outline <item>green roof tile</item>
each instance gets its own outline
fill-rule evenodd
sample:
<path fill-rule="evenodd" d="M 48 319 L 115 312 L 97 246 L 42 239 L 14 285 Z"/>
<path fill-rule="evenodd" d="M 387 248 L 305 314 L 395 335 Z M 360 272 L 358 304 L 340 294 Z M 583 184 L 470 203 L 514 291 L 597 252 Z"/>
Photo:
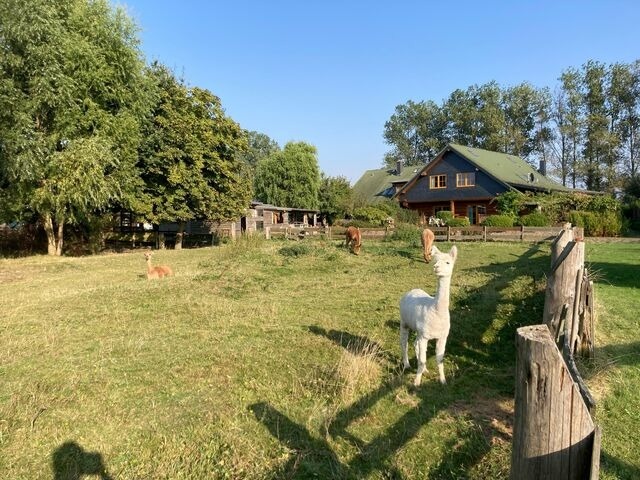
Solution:
<path fill-rule="evenodd" d="M 502 182 L 517 188 L 531 189 L 551 191 L 574 191 L 569 188 L 557 183 L 536 171 L 533 167 L 524 160 L 514 155 L 505 154 L 451 143 L 448 146 L 454 151 L 461 155 L 480 169 Z"/>
<path fill-rule="evenodd" d="M 399 175 L 396 174 L 394 169 L 385 169 L 367 170 L 353 186 L 353 190 L 356 195 L 360 196 L 370 203 L 380 202 L 387 198 L 391 198 L 394 192 L 391 188 L 393 182 L 406 182 L 412 178 L 422 167 L 411 166 L 403 168 Z"/>

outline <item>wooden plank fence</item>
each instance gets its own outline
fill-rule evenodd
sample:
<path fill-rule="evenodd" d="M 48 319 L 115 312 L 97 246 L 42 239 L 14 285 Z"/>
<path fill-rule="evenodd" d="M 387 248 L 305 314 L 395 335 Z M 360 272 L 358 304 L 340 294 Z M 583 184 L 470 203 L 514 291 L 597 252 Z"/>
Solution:
<path fill-rule="evenodd" d="M 593 287 L 584 264 L 583 230 L 565 225 L 552 244 L 550 272 L 548 276 L 542 325 L 518 328 L 516 339 L 517 348 L 516 371 L 515 410 L 511 471 L 511 479 L 525 480 L 542 479 L 587 479 L 594 480 L 599 477 L 601 430 L 590 417 L 596 405 L 575 364 L 574 355 L 592 355 L 594 346 L 594 303 Z"/>

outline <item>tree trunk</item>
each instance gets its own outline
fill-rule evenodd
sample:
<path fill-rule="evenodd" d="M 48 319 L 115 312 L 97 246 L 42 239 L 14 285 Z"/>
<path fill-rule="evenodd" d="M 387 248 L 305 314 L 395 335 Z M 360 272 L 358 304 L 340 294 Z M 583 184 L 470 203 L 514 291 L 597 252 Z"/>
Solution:
<path fill-rule="evenodd" d="M 178 230 L 176 234 L 175 247 L 176 250 L 181 250 L 182 248 L 185 227 L 185 223 L 185 221 L 178 222 Z"/>
<path fill-rule="evenodd" d="M 48 255 L 57 256 L 61 256 L 63 243 L 63 233 L 64 221 L 57 222 L 57 228 L 55 228 L 52 216 L 49 213 L 44 214 L 42 219 L 43 225 L 47 238 L 47 247 Z"/>
<path fill-rule="evenodd" d="M 63 238 L 64 222 L 60 221 L 57 226 L 57 236 L 56 253 L 57 257 L 62 255 L 63 242 Z"/>

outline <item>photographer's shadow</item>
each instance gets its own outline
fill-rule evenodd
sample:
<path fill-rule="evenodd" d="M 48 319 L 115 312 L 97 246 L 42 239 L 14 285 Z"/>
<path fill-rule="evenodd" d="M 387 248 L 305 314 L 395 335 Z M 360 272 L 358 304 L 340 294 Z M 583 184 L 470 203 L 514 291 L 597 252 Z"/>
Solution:
<path fill-rule="evenodd" d="M 75 442 L 69 440 L 56 449 L 52 455 L 52 467 L 54 476 L 54 480 L 80 480 L 85 476 L 99 476 L 100 480 L 113 480 L 107 471 L 101 454 L 96 452 L 88 452 Z"/>

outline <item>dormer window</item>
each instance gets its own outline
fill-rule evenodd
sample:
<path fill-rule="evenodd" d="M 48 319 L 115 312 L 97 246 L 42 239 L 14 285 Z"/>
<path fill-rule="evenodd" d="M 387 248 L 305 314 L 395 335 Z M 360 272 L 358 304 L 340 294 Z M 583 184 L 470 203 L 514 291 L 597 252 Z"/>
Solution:
<path fill-rule="evenodd" d="M 456 187 L 468 187 L 475 186 L 475 172 L 467 172 L 463 173 L 456 173 Z"/>
<path fill-rule="evenodd" d="M 429 185 L 430 185 L 430 189 L 443 189 L 447 187 L 447 175 L 431 175 Z"/>

